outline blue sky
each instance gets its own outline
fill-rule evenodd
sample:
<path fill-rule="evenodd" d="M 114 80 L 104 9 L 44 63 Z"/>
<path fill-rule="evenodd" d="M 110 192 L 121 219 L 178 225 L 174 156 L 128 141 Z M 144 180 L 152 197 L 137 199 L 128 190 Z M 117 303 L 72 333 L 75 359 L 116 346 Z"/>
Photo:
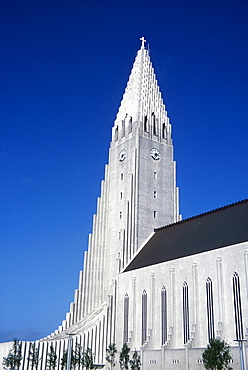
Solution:
<path fill-rule="evenodd" d="M 100 194 L 100 183 L 104 175 L 104 166 L 107 162 L 111 130 L 136 53 L 140 46 L 139 38 L 144 35 L 150 45 L 151 57 L 172 125 L 177 165 L 177 184 L 180 188 L 180 210 L 185 218 L 247 198 L 248 118 L 248 46 L 248 2 L 239 0 L 156 0 L 152 1 L 128 0 L 38 0 L 26 1 L 2 0 L 0 6 L 0 76 L 1 80 L 0 101 L 0 242 L 1 259 L 0 280 L 0 341 L 8 341 L 15 337 L 25 340 L 34 340 L 49 334 L 60 324 L 68 310 L 83 262 L 83 257 L 96 208 L 96 199 Z"/>

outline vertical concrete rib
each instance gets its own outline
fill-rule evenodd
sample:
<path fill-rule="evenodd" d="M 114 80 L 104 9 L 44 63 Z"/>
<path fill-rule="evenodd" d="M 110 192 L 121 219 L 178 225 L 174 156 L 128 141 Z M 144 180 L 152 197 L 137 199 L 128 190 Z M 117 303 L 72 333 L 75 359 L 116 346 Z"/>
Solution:
<path fill-rule="evenodd" d="M 105 192 L 106 186 L 106 182 L 102 180 L 101 193 L 102 204 L 101 215 L 101 231 L 100 236 L 101 234 L 99 253 L 98 277 L 98 284 L 99 282 L 98 291 L 98 302 L 96 303 L 100 304 L 103 300 L 103 292 L 104 288 L 103 283 L 104 279 L 103 274 L 104 259 L 105 241 L 105 230 L 106 224 L 105 220 L 106 214 L 106 190 Z"/>
<path fill-rule="evenodd" d="M 135 196 L 134 189 L 134 182 L 133 178 L 134 176 L 132 173 L 130 176 L 130 204 L 129 211 L 130 209 L 129 222 L 129 242 L 132 249 L 131 252 L 132 256 L 134 255 L 135 251 L 135 245 L 133 241 L 134 233 L 134 218 L 133 220 L 134 214 L 134 194 Z"/>
<path fill-rule="evenodd" d="M 99 200 L 99 207 L 98 224 L 99 222 L 98 229 L 98 239 L 97 254 L 96 258 L 97 258 L 96 264 L 95 279 L 95 306 L 96 308 L 100 301 L 100 288 L 99 290 L 100 284 L 100 279 L 101 259 L 101 254 L 103 246 L 102 245 L 102 233 L 103 215 L 102 217 L 103 211 L 103 200 L 102 195 L 103 197 L 103 191 L 104 183 L 102 180 L 101 187 L 101 197 Z"/>
<path fill-rule="evenodd" d="M 92 254 L 91 256 L 92 260 L 92 264 L 91 285 L 91 305 L 90 310 L 92 310 L 95 308 L 96 296 L 96 280 L 98 256 L 99 248 L 99 221 L 100 215 L 99 217 L 100 209 L 100 199 L 98 196 L 97 201 L 97 212 L 95 217 L 94 228 L 93 238 L 92 249 Z"/>
<path fill-rule="evenodd" d="M 197 328 L 198 314 L 198 309 L 197 311 L 198 305 L 197 306 L 198 300 L 198 284 L 197 263 L 193 263 L 192 268 L 192 272 L 193 290 L 193 303 L 192 318 L 192 322 L 193 330 L 195 333 Z"/>
<path fill-rule="evenodd" d="M 172 332 L 174 328 L 175 324 L 175 270 L 176 269 L 172 268 L 170 270 L 170 298 L 169 315 L 170 321 L 168 326 L 171 330 L 170 331 Z"/>
<path fill-rule="evenodd" d="M 125 226 L 126 232 L 126 236 L 125 241 L 126 239 L 126 245 L 127 255 L 126 262 L 128 263 L 131 257 L 131 245 L 129 236 L 130 232 L 130 227 L 129 229 L 130 223 L 130 206 L 129 201 L 127 201 L 126 206 L 126 216 L 127 214 L 126 221 L 126 228 Z"/>
<path fill-rule="evenodd" d="M 84 263 L 83 278 L 82 295 L 82 305 L 81 318 L 85 317 L 86 313 L 86 299 L 87 283 L 88 282 L 87 277 L 87 271 L 88 259 L 88 255 L 87 250 L 84 254 Z M 90 240 L 90 235 L 89 234 L 89 238 Z M 90 241 L 87 243 L 89 244 Z"/>
<path fill-rule="evenodd" d="M 149 306 L 148 310 L 149 314 L 149 319 L 148 328 L 148 330 L 150 325 L 151 332 L 153 332 L 154 326 L 154 315 L 155 311 L 154 307 L 155 303 L 155 276 L 153 272 L 150 275 L 150 287 L 149 302 Z"/>
<path fill-rule="evenodd" d="M 130 328 L 129 330 L 133 333 L 132 340 L 134 344 L 136 341 L 136 320 L 137 318 L 136 313 L 137 315 L 136 308 L 136 277 L 133 277 L 132 280 L 132 313 L 130 319 Z M 129 332 L 128 334 L 128 339 L 129 337 Z"/>
<path fill-rule="evenodd" d="M 77 321 L 80 321 L 81 320 L 82 306 L 83 289 L 83 271 L 81 270 L 79 274 L 79 295 L 78 299 L 77 316 Z"/>
<path fill-rule="evenodd" d="M 88 314 L 89 310 L 89 304 L 88 306 L 89 298 L 89 291 L 90 285 L 89 287 L 90 273 L 90 250 L 92 239 L 92 234 L 89 234 L 88 250 L 87 254 L 86 263 L 86 267 L 85 271 L 86 273 L 85 284 L 84 307 L 84 316 L 86 316 Z"/>
<path fill-rule="evenodd" d="M 220 257 L 218 257 L 216 261 L 217 275 L 218 298 L 218 309 L 217 318 L 218 322 L 217 335 L 221 337 L 222 336 L 224 335 L 223 328 L 223 311 L 224 309 L 223 302 L 226 302 L 222 299 L 224 299 L 223 294 L 223 281 L 222 262 L 222 258 Z"/>
<path fill-rule="evenodd" d="M 88 287 L 89 285 L 88 294 L 88 312 L 91 312 L 93 306 L 92 297 L 93 284 L 94 268 L 94 250 L 96 235 L 96 231 L 97 215 L 94 215 L 93 220 L 93 229 L 91 243 L 89 251 L 89 276 Z"/>
<path fill-rule="evenodd" d="M 138 167 L 139 169 L 138 162 L 138 158 L 137 147 L 135 150 L 135 160 L 134 164 L 135 168 L 134 170 L 133 189 L 133 214 L 132 225 L 133 241 L 134 251 L 136 252 L 138 248 L 138 225 L 138 217 L 137 212 L 134 211 L 137 210 L 139 205 L 138 200 L 138 178 L 139 174 L 137 173 Z"/>
<path fill-rule="evenodd" d="M 106 263 L 105 259 L 106 253 L 106 249 L 107 239 L 106 241 L 107 230 L 108 224 L 107 226 L 108 221 L 107 216 L 108 196 L 109 182 L 109 167 L 107 164 L 105 167 L 105 180 L 103 184 L 103 195 L 102 193 L 103 201 L 103 211 L 102 218 L 103 216 L 102 237 L 102 242 L 101 259 L 100 261 L 101 265 L 100 267 L 101 271 L 100 280 L 101 284 L 100 297 L 100 302 L 103 302 L 106 298 L 104 295 L 105 287 L 104 283 L 105 279 L 104 278 L 104 274 L 106 266 L 105 263 Z"/>
<path fill-rule="evenodd" d="M 77 288 L 74 292 L 74 308 L 73 319 L 73 323 L 76 323 L 77 322 L 77 318 L 78 302 L 79 291 Z"/>

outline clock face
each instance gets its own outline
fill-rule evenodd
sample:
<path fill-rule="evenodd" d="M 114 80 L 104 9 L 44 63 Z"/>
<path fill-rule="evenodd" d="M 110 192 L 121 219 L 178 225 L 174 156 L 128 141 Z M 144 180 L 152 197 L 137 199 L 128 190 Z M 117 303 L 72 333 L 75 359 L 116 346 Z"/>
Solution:
<path fill-rule="evenodd" d="M 126 159 L 127 154 L 125 149 L 122 149 L 119 154 L 119 161 L 122 162 Z"/>
<path fill-rule="evenodd" d="M 150 152 L 152 158 L 157 161 L 158 160 L 160 159 L 160 151 L 156 148 L 152 148 Z"/>

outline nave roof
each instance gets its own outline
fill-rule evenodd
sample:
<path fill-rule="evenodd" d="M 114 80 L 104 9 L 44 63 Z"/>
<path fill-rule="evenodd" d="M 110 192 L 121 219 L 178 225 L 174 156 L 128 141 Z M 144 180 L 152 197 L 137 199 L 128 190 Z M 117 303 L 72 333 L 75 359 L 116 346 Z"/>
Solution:
<path fill-rule="evenodd" d="M 151 237 L 147 243 L 124 270 L 129 271 L 147 266 L 156 264 L 216 249 L 248 241 L 248 199 L 187 219 L 181 221 L 155 230 L 155 234 Z"/>

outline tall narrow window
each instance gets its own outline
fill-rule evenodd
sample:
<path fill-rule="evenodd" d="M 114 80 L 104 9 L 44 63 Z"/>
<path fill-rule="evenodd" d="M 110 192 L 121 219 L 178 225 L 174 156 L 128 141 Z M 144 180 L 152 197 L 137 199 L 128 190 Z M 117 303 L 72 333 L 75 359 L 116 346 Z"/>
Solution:
<path fill-rule="evenodd" d="M 189 312 L 188 293 L 188 286 L 187 282 L 184 282 L 183 287 L 183 326 L 184 340 L 184 344 L 186 344 L 190 338 L 189 331 Z"/>
<path fill-rule="evenodd" d="M 129 307 L 129 298 L 128 294 L 125 294 L 124 301 L 124 324 L 123 339 L 123 343 L 127 343 L 128 341 L 128 323 Z"/>
<path fill-rule="evenodd" d="M 142 345 L 144 344 L 147 338 L 147 294 L 145 290 L 144 290 L 142 294 Z"/>
<path fill-rule="evenodd" d="M 129 122 L 128 128 L 128 132 L 131 133 L 132 131 L 132 117 L 130 117 Z"/>
<path fill-rule="evenodd" d="M 154 172 L 154 179 L 157 179 L 157 172 Z"/>
<path fill-rule="evenodd" d="M 165 343 L 167 339 L 167 302 L 166 289 L 163 285 L 161 292 L 161 317 L 162 341 L 162 345 L 165 344 Z"/>
<path fill-rule="evenodd" d="M 148 132 L 148 125 L 146 124 L 148 124 L 147 120 L 148 122 L 147 118 L 147 114 L 144 118 L 144 131 L 147 132 Z"/>
<path fill-rule="evenodd" d="M 121 173 L 120 178 L 122 181 L 123 179 L 123 173 Z"/>
<path fill-rule="evenodd" d="M 163 123 L 162 128 L 162 138 L 165 139 L 167 138 L 167 129 L 165 123 Z"/>
<path fill-rule="evenodd" d="M 157 216 L 157 211 L 153 211 L 155 212 L 152 214 L 154 214 L 154 218 L 158 217 Z"/>
<path fill-rule="evenodd" d="M 157 191 L 154 191 L 153 196 L 154 194 L 154 198 L 157 198 Z"/>
<path fill-rule="evenodd" d="M 155 114 L 153 112 L 152 114 L 152 118 L 153 132 L 154 135 L 157 135 L 157 131 L 156 122 Z"/>
<path fill-rule="evenodd" d="M 243 332 L 242 314 L 241 299 L 240 288 L 240 284 L 239 275 L 235 272 L 233 276 L 233 290 L 234 308 L 235 320 L 236 336 L 236 340 L 240 340 L 244 339 Z"/>
<path fill-rule="evenodd" d="M 214 338 L 214 321 L 213 302 L 212 281 L 212 280 L 208 277 L 206 282 L 206 286 L 207 304 L 207 311 L 208 329 L 208 335 L 209 341 Z"/>
<path fill-rule="evenodd" d="M 122 129 L 121 136 L 124 137 L 125 135 L 125 120 L 122 120 Z"/>
<path fill-rule="evenodd" d="M 115 141 L 119 140 L 118 139 L 118 126 L 116 126 L 115 131 Z"/>

